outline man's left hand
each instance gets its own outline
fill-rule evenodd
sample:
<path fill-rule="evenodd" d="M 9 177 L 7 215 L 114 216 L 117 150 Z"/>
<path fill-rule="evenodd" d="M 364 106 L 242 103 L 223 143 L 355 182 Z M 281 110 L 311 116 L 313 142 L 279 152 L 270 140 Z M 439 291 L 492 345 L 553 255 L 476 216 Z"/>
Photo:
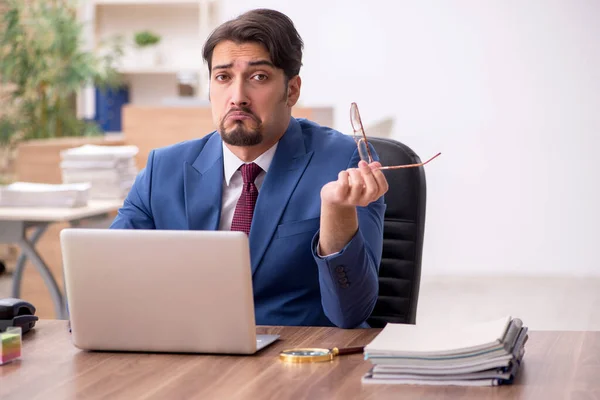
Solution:
<path fill-rule="evenodd" d="M 336 181 L 330 182 L 323 186 L 321 193 L 321 199 L 324 204 L 343 207 L 353 207 L 360 206 L 364 207 L 376 200 L 386 193 L 389 187 L 387 180 L 382 171 L 378 168 L 382 166 L 379 162 L 375 162 L 368 164 L 364 161 L 360 161 L 357 168 L 351 168 L 340 172 Z"/>

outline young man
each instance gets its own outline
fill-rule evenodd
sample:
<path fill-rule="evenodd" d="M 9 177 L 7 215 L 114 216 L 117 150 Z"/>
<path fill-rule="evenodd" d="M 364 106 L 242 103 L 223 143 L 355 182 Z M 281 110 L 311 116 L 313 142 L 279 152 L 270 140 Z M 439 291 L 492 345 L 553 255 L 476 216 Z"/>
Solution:
<path fill-rule="evenodd" d="M 218 130 L 202 138 L 155 150 L 149 156 L 146 168 L 141 172 L 111 228 L 139 229 L 241 230 L 249 234 L 256 317 L 258 325 L 297 325 L 363 327 L 375 304 L 378 292 L 378 270 L 382 249 L 384 205 L 383 196 L 389 186 L 376 161 L 370 165 L 361 161 L 353 138 L 309 121 L 291 118 L 291 110 L 300 97 L 301 81 L 300 76 L 303 42 L 290 19 L 277 11 L 261 9 L 248 12 L 218 27 L 207 40 L 203 55 L 210 71 L 210 96 L 213 118 Z"/>

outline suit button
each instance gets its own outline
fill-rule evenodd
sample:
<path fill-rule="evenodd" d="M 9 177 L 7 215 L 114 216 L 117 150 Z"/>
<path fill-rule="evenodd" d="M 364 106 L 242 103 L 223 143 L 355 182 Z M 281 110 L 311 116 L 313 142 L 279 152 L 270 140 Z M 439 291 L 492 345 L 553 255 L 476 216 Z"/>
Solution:
<path fill-rule="evenodd" d="M 347 284 L 348 280 L 346 277 L 341 277 L 343 278 L 340 278 L 338 282 L 343 285 L 343 284 Z"/>
<path fill-rule="evenodd" d="M 344 272 L 344 267 L 341 265 L 340 265 L 336 267 L 335 270 L 336 272 L 341 273 L 339 272 Z"/>

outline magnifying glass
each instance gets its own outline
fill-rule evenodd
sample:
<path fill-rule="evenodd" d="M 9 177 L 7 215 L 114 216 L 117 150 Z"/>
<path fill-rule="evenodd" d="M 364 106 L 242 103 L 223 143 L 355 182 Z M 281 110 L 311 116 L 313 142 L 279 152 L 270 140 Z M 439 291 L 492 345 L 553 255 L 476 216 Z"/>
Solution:
<path fill-rule="evenodd" d="M 339 355 L 362 353 L 364 349 L 364 345 L 359 347 L 339 348 L 335 347 L 331 349 L 317 348 L 301 348 L 284 350 L 280 354 L 279 359 L 287 363 L 300 363 L 323 362 L 332 360 Z"/>

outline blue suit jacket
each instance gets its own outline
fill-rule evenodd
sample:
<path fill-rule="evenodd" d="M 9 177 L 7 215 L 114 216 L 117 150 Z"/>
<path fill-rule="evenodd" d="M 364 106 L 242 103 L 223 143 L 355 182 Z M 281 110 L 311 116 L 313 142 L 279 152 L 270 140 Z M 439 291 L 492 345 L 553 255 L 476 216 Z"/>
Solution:
<path fill-rule="evenodd" d="M 289 126 L 279 144 L 258 196 L 249 237 L 256 321 L 260 325 L 300 325 L 352 327 L 364 326 L 375 304 L 378 292 L 378 270 L 382 252 L 384 204 L 383 197 L 366 207 L 358 207 L 359 230 L 350 242 L 340 253 L 322 259 L 316 253 L 320 222 L 320 191 L 323 185 L 337 179 L 339 172 L 357 164 L 359 159 L 354 138 L 302 119 L 291 118 Z M 151 151 L 146 168 L 141 171 L 110 228 L 184 230 L 218 230 L 220 216 L 223 178 L 222 142 L 219 134 L 214 132 L 202 138 Z"/>

